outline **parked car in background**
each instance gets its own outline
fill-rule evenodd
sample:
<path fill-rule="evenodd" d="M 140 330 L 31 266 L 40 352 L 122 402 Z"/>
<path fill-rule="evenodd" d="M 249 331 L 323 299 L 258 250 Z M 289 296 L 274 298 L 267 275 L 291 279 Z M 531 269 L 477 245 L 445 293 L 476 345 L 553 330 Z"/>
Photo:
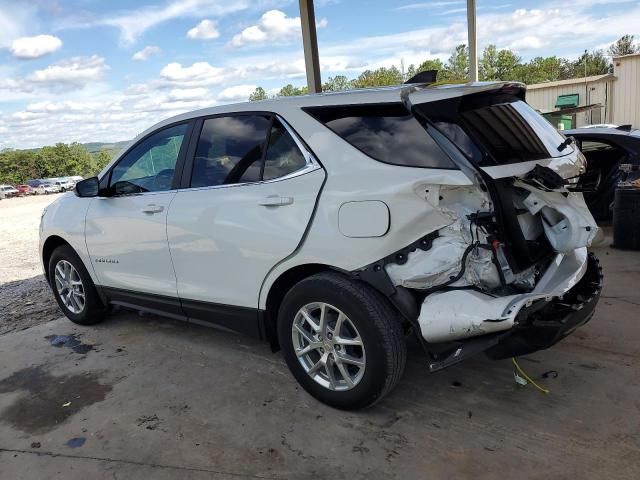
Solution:
<path fill-rule="evenodd" d="M 9 198 L 13 197 L 18 196 L 19 192 L 16 188 L 11 185 L 10 185 L 4 184 L 6 185 L 0 185 L 0 198 Z"/>
<path fill-rule="evenodd" d="M 60 186 L 50 182 L 45 182 L 41 183 L 36 187 L 34 189 L 37 194 L 46 194 L 57 193 L 61 192 Z"/>
<path fill-rule="evenodd" d="M 73 182 L 74 187 L 79 181 L 83 180 L 83 177 L 81 176 L 70 176 L 72 177 L 67 177 L 68 180 L 72 182 Z"/>
<path fill-rule="evenodd" d="M 620 170 L 620 165 L 625 164 L 640 165 L 640 130 L 635 130 L 627 126 L 613 128 L 609 127 L 601 128 L 581 128 L 570 130 L 565 130 L 563 134 L 573 137 L 586 159 L 589 171 L 599 175 L 599 182 L 593 192 L 584 192 L 585 200 L 594 217 L 598 220 L 610 220 L 612 215 L 615 190 L 618 183 L 626 177 L 626 173 Z"/>
<path fill-rule="evenodd" d="M 23 184 L 21 185 L 17 185 L 16 188 L 21 196 L 24 195 L 30 195 L 34 194 L 33 190 L 31 186 L 27 184 Z"/>
<path fill-rule="evenodd" d="M 58 186 L 59 190 L 59 191 L 64 192 L 73 188 L 74 184 L 70 184 L 65 180 L 59 180 L 52 183 L 57 186 Z"/>
<path fill-rule="evenodd" d="M 71 321 L 84 325 L 101 322 L 110 304 L 124 305 L 200 324 L 209 324 L 267 339 L 274 350 L 281 349 L 292 375 L 313 397 L 344 410 L 372 405 L 395 387 L 406 364 L 406 335 L 414 334 L 427 355 L 426 370 L 435 372 L 483 351 L 493 359 L 509 358 L 549 348 L 592 318 L 603 284 L 598 259 L 586 250 L 599 230 L 580 193 L 567 188 L 585 170 L 582 153 L 525 102 L 525 85 L 502 82 L 438 86 L 412 85 L 226 105 L 179 115 L 151 127 L 97 176 L 77 183 L 74 195 L 64 195 L 45 209 L 40 227 L 40 253 L 48 281 L 60 308 Z"/>
<path fill-rule="evenodd" d="M 44 180 L 40 179 L 32 179 L 25 182 L 33 189 L 34 189 L 43 183 L 44 183 Z"/>

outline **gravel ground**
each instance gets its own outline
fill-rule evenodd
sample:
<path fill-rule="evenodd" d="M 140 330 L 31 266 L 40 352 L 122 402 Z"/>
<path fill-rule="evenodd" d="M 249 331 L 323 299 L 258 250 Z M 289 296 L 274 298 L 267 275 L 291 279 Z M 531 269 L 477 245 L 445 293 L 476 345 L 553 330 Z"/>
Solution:
<path fill-rule="evenodd" d="M 0 334 L 25 329 L 60 317 L 61 313 L 44 278 L 38 252 L 38 229 L 42 210 L 60 195 L 47 195 L 15 198 L 0 200 Z"/>

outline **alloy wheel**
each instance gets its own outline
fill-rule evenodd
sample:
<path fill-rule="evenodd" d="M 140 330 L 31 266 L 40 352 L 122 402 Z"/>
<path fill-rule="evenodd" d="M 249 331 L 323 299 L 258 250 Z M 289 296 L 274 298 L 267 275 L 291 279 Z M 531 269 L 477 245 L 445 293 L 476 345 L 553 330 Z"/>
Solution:
<path fill-rule="evenodd" d="M 327 303 L 315 302 L 303 306 L 297 313 L 294 319 L 291 332 L 294 350 L 298 360 L 308 375 L 316 382 L 329 390 L 338 391 L 350 390 L 356 386 L 363 377 L 366 365 L 366 358 L 364 345 L 359 333 L 352 321 L 339 309 Z"/>
<path fill-rule="evenodd" d="M 60 260 L 55 267 L 54 280 L 57 292 L 65 307 L 73 314 L 78 314 L 82 312 L 85 306 L 85 291 L 84 286 L 78 272 L 68 260 Z"/>

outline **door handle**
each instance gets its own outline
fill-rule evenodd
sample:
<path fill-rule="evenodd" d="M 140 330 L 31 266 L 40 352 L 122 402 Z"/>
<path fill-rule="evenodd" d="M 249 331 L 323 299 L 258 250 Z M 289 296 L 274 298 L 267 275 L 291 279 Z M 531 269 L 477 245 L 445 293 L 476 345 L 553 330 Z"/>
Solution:
<path fill-rule="evenodd" d="M 274 207 L 288 205 L 292 204 L 294 200 L 292 197 L 283 197 L 276 195 L 272 195 L 265 198 L 259 202 L 259 205 L 265 206 L 269 206 Z"/>
<path fill-rule="evenodd" d="M 145 206 L 140 210 L 144 213 L 149 214 L 153 214 L 162 212 L 164 210 L 164 206 L 152 204 L 150 204 Z"/>

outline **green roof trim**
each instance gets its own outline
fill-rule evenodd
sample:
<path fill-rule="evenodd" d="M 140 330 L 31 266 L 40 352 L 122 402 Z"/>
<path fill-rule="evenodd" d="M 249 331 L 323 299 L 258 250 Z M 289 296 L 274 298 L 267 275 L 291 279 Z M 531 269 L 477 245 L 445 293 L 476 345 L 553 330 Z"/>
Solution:
<path fill-rule="evenodd" d="M 577 107 L 579 104 L 579 94 L 568 94 L 566 95 L 559 95 L 556 101 L 555 106 L 557 108 L 564 108 Z"/>

